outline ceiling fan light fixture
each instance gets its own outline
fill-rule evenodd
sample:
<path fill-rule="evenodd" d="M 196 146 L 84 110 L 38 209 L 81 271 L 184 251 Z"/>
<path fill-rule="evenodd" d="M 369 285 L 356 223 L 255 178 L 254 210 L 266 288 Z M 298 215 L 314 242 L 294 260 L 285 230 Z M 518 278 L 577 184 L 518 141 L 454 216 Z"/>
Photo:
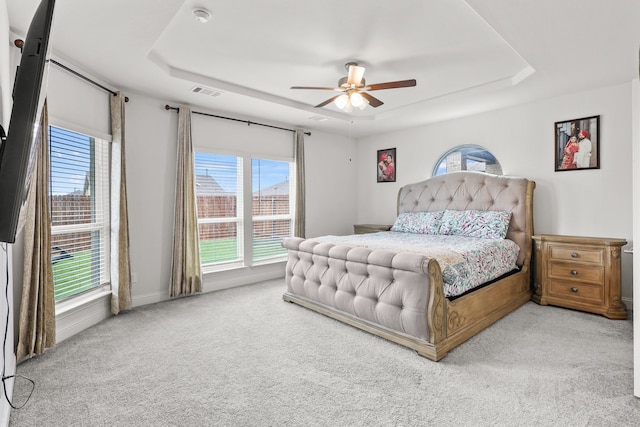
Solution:
<path fill-rule="evenodd" d="M 341 110 L 345 108 L 349 100 L 349 98 L 347 94 L 344 94 L 339 96 L 334 100 L 334 104 Z"/>
<path fill-rule="evenodd" d="M 355 107 L 361 107 L 364 103 L 364 98 L 361 94 L 357 92 L 353 92 L 350 96 L 350 100 L 351 104 Z"/>
<path fill-rule="evenodd" d="M 359 105 L 360 110 L 364 110 L 369 104 L 369 100 L 363 97 L 363 101 L 360 106 Z"/>

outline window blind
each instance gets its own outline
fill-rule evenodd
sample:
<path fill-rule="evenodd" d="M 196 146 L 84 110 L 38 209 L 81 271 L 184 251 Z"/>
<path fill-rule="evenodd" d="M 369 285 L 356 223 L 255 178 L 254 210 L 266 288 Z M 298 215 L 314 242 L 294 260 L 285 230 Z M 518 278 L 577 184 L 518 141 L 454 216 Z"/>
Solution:
<path fill-rule="evenodd" d="M 56 127 L 49 126 L 50 168 L 49 199 L 51 218 L 51 246 L 55 296 L 57 301 L 109 283 L 110 273 L 108 260 L 109 248 L 109 145 L 106 141 Z"/>
<path fill-rule="evenodd" d="M 195 154 L 195 188 L 199 235 L 201 265 L 210 265 L 233 262 L 239 262 L 243 260 L 243 228 L 242 224 L 243 200 L 242 157 L 219 155 L 199 152 Z"/>
<path fill-rule="evenodd" d="M 288 162 L 260 159 L 253 158 L 252 163 L 252 185 L 253 257 L 255 261 L 284 255 L 287 251 L 281 246 L 282 239 L 292 235 L 292 196 L 293 192 L 290 178 L 292 174 L 292 163 Z"/>

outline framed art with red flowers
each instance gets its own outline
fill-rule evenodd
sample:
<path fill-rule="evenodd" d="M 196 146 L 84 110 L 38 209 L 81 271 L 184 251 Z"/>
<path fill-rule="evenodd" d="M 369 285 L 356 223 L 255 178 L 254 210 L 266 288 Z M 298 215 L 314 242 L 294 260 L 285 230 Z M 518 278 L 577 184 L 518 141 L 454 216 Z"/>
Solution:
<path fill-rule="evenodd" d="M 396 148 L 377 150 L 377 182 L 396 182 Z"/>
<path fill-rule="evenodd" d="M 599 154 L 600 150 L 599 143 L 599 116 L 592 116 L 583 118 L 564 121 L 555 123 L 554 127 L 555 135 L 555 171 L 566 171 L 586 169 L 599 169 L 600 165 Z"/>

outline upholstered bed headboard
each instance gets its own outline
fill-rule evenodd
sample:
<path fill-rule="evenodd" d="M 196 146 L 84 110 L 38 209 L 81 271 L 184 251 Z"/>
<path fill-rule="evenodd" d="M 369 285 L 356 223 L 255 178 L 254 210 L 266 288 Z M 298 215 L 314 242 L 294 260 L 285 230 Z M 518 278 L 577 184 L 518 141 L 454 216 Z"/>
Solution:
<path fill-rule="evenodd" d="M 524 178 L 494 175 L 480 172 L 463 171 L 448 173 L 431 178 L 424 181 L 404 186 L 399 190 L 398 199 L 398 214 L 405 212 L 437 211 L 446 209 L 453 210 L 474 210 L 507 211 L 511 212 L 512 216 L 506 237 L 517 243 L 521 247 L 517 263 L 520 267 L 524 264 L 529 265 L 531 252 L 531 237 L 533 233 L 533 191 L 535 187 L 535 182 Z"/>

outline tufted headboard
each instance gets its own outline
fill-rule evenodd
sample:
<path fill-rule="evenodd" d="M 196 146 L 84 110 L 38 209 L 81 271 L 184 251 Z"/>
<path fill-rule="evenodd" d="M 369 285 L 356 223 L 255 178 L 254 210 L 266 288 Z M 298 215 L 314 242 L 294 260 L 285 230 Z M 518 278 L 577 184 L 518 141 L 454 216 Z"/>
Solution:
<path fill-rule="evenodd" d="M 524 178 L 494 175 L 480 172 L 462 171 L 448 173 L 431 178 L 424 181 L 404 186 L 399 190 L 398 199 L 398 214 L 404 212 L 436 211 L 448 209 L 453 210 L 474 210 L 507 211 L 511 212 L 512 216 L 506 237 L 517 243 L 521 247 L 517 263 L 520 267 L 524 265 L 529 266 L 531 254 L 531 237 L 533 233 L 533 191 L 535 187 L 535 182 Z"/>

